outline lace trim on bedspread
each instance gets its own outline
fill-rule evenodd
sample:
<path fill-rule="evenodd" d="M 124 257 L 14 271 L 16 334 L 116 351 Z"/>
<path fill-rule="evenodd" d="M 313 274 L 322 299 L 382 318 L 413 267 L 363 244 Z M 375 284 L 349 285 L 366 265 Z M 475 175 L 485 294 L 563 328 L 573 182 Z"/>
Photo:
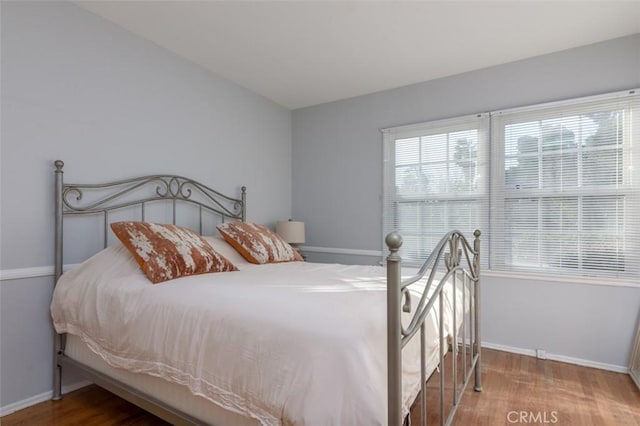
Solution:
<path fill-rule="evenodd" d="M 157 361 L 147 361 L 121 357 L 104 348 L 81 328 L 73 324 L 62 324 L 56 323 L 55 327 L 58 332 L 73 334 L 80 337 L 90 350 L 103 359 L 106 363 L 112 367 L 126 370 L 133 373 L 141 373 L 161 378 L 170 382 L 187 387 L 193 395 L 202 397 L 223 408 L 242 415 L 246 415 L 259 421 L 262 426 L 283 426 L 283 420 L 264 409 L 248 401 L 244 398 L 234 393 L 220 388 L 204 379 L 195 377 L 187 373 L 173 367 Z"/>

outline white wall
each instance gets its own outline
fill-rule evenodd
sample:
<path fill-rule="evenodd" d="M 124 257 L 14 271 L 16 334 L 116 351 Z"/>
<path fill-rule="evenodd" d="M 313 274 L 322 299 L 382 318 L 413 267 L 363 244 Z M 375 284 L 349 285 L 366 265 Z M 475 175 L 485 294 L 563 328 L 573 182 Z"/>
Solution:
<path fill-rule="evenodd" d="M 626 89 L 640 86 L 640 34 L 628 37 L 373 94 L 293 111 L 293 218 L 307 223 L 307 245 L 323 248 L 366 250 L 381 250 L 382 128 Z M 483 280 L 483 341 L 530 353 L 537 347 L 557 356 L 620 370 L 626 368 L 640 305 L 640 287 L 611 287 L 510 278 L 497 278 L 487 275 Z M 307 255 L 311 261 L 352 261 L 354 257 L 309 251 Z M 360 264 L 378 262 L 380 257 L 358 256 Z"/>
<path fill-rule="evenodd" d="M 154 173 L 180 174 L 195 178 L 229 194 L 239 194 L 240 185 L 248 186 L 248 220 L 270 224 L 291 214 L 291 112 L 266 99 L 231 83 L 67 2 L 1 2 L 1 9 L 1 185 L 1 239 L 0 266 L 2 276 L 22 271 L 28 276 L 32 268 L 53 265 L 53 160 L 65 160 L 65 181 L 94 182 Z M 51 390 L 51 333 L 48 311 L 52 286 L 52 276 L 2 281 L 0 285 L 0 409 Z"/>

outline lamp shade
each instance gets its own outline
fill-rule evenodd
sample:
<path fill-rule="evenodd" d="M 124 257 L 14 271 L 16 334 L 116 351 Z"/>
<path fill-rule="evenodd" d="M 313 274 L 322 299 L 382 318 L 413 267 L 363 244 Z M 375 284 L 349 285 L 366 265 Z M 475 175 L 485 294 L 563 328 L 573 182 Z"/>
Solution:
<path fill-rule="evenodd" d="M 282 237 L 287 243 L 294 244 L 301 244 L 305 242 L 305 227 L 304 222 L 296 221 L 288 220 L 290 221 L 278 221 L 276 225 L 276 233 Z"/>

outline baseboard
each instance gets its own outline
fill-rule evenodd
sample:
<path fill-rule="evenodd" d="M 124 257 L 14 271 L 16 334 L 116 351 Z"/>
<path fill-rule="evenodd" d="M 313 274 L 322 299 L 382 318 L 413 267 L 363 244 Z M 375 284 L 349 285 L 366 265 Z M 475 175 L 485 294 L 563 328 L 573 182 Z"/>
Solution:
<path fill-rule="evenodd" d="M 609 371 L 626 374 L 628 374 L 629 370 L 628 367 L 598 362 L 556 354 L 546 353 L 546 359 L 561 362 L 599 369 Z M 533 349 L 526 349 L 513 347 L 487 342 L 482 342 L 482 347 L 492 349 L 528 356 L 536 357 L 536 351 Z"/>
<path fill-rule="evenodd" d="M 0 417 L 2 417 L 23 409 L 34 405 L 51 399 L 53 395 L 53 391 L 52 390 L 30 397 L 26 399 L 9 404 L 0 408 Z M 88 381 L 85 380 L 68 385 L 62 387 L 63 394 L 71 392 L 89 385 L 92 383 Z"/>

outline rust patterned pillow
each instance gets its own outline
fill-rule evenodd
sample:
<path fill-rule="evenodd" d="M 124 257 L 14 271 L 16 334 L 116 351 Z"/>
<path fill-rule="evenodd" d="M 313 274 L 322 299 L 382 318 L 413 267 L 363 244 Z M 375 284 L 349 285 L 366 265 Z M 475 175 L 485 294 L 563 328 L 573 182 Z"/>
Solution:
<path fill-rule="evenodd" d="M 258 264 L 273 263 L 303 260 L 299 253 L 295 250 L 277 234 L 271 231 L 264 226 L 252 223 L 240 222 L 229 222 L 218 225 L 217 228 L 226 241 L 230 244 L 246 259 L 252 263 Z"/>
<path fill-rule="evenodd" d="M 230 261 L 215 251 L 210 244 L 197 234 L 187 229 L 173 225 L 160 224 L 144 222 L 117 222 L 111 224 L 112 230 L 125 247 L 130 251 L 146 275 L 154 284 L 184 276 L 215 272 L 234 271 L 238 270 Z"/>

